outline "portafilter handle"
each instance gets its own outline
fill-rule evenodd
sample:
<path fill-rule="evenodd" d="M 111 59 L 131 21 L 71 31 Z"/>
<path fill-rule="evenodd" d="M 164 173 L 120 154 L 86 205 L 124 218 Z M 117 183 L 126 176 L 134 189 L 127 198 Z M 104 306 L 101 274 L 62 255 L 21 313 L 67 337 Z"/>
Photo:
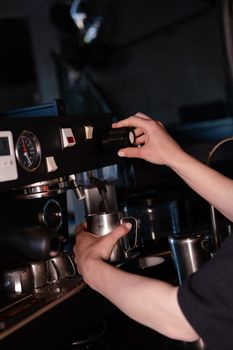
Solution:
<path fill-rule="evenodd" d="M 47 259 L 58 254 L 58 253 L 62 251 L 63 246 L 62 237 L 54 230 L 46 228 L 38 227 L 34 227 L 20 228 L 10 227 L 4 228 L 0 228 L 0 245 L 3 250 L 6 245 L 9 250 L 11 248 L 18 253 L 23 255 L 26 259 L 33 260 Z"/>

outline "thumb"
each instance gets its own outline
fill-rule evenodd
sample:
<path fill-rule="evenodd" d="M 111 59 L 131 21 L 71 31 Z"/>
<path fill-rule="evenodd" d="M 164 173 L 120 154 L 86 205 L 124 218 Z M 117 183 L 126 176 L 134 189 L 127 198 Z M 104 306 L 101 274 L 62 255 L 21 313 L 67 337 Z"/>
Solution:
<path fill-rule="evenodd" d="M 120 149 L 118 152 L 118 156 L 121 157 L 137 158 L 141 158 L 141 152 L 140 147 L 127 147 L 129 148 Z"/>
<path fill-rule="evenodd" d="M 111 240 L 111 241 L 114 246 L 120 238 L 124 236 L 129 232 L 132 227 L 132 224 L 128 222 L 123 224 L 122 224 L 118 226 L 107 235 L 105 237 Z"/>

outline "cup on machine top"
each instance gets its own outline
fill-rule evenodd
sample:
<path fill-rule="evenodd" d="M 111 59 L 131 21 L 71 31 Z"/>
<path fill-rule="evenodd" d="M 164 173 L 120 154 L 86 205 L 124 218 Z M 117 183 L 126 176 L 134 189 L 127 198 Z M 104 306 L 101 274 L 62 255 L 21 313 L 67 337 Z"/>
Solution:
<path fill-rule="evenodd" d="M 60 254 L 47 260 L 48 266 L 49 278 L 49 282 L 55 282 L 66 278 L 75 277 L 77 273 L 75 264 L 73 259 L 70 254 L 64 252 Z"/>

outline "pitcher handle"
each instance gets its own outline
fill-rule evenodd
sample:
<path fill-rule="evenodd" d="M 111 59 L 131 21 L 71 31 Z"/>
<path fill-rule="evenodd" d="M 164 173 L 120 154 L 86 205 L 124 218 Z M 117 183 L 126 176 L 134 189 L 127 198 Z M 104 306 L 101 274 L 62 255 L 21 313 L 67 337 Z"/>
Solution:
<path fill-rule="evenodd" d="M 120 219 L 122 220 L 120 221 L 125 222 L 129 222 L 134 221 L 135 229 L 135 234 L 134 245 L 128 249 L 124 250 L 122 246 L 122 248 L 125 252 L 127 254 L 133 250 L 138 246 L 138 241 L 139 237 L 138 232 L 138 222 L 136 218 L 132 217 L 124 217 Z"/>
<path fill-rule="evenodd" d="M 71 264 L 73 272 L 68 276 L 75 277 L 77 275 L 77 271 L 76 266 L 74 262 L 74 255 L 69 255 L 71 254 L 67 253 L 66 254 Z"/>
<path fill-rule="evenodd" d="M 207 239 L 203 239 L 201 242 L 201 245 L 202 249 L 206 251 L 210 256 L 212 258 L 214 257 L 214 253 L 212 252 L 211 251 L 207 246 L 208 245 L 208 241 Z"/>

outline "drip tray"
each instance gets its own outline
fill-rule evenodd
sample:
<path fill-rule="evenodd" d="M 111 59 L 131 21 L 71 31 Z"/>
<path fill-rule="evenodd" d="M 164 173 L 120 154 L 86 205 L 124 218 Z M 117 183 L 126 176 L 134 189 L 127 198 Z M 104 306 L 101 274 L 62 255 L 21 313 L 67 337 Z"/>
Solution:
<path fill-rule="evenodd" d="M 2 339 L 21 327 L 39 316 L 52 308 L 63 301 L 67 299 L 83 288 L 85 284 L 80 276 L 76 276 L 78 277 L 64 279 L 55 283 L 50 284 L 44 287 L 29 295 L 17 299 L 14 296 L 11 301 L 8 297 L 8 299 L 5 304 L 6 305 L 0 304 L 0 339 Z"/>

